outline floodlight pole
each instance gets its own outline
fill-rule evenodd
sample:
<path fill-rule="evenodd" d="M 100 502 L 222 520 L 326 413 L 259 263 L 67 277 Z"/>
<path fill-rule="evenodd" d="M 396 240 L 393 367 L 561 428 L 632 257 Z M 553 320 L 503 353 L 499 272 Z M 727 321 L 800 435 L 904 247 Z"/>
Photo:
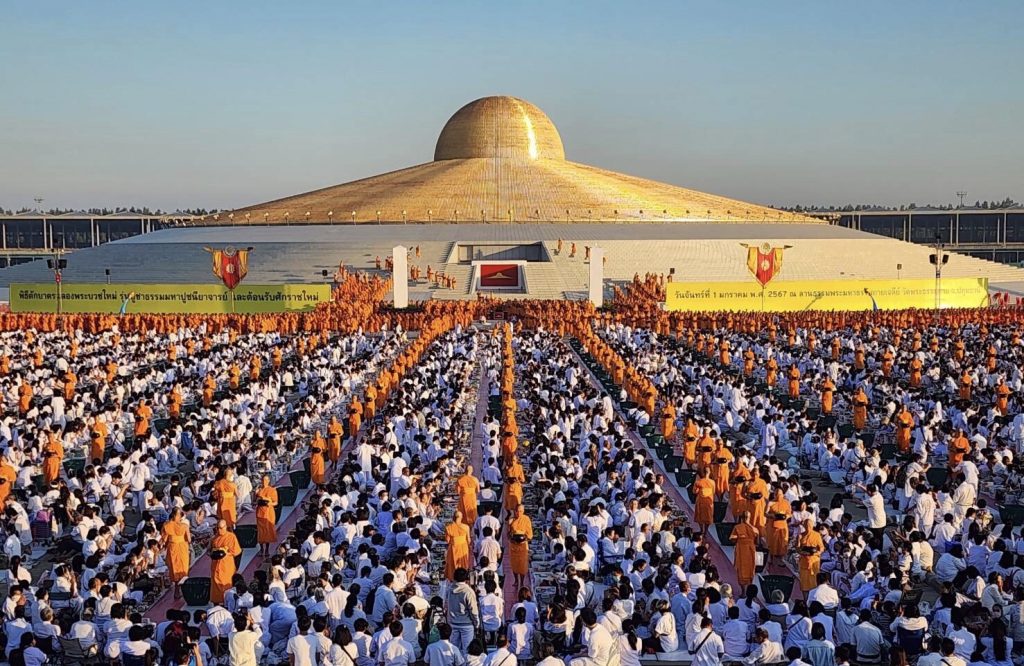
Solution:
<path fill-rule="evenodd" d="M 936 310 L 941 309 L 941 274 L 943 262 L 944 246 L 940 236 L 937 234 L 935 240 L 935 303 Z"/>

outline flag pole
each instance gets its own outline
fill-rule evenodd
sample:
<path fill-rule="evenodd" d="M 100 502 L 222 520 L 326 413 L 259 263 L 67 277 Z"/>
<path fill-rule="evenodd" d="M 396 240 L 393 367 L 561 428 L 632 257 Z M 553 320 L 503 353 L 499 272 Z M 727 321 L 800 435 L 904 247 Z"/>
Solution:
<path fill-rule="evenodd" d="M 761 298 L 762 312 L 765 312 L 765 286 L 763 283 L 761 286 Z"/>
<path fill-rule="evenodd" d="M 230 288 L 229 292 L 230 296 L 230 305 L 231 313 L 234 314 L 235 312 L 235 307 L 234 290 Z"/>

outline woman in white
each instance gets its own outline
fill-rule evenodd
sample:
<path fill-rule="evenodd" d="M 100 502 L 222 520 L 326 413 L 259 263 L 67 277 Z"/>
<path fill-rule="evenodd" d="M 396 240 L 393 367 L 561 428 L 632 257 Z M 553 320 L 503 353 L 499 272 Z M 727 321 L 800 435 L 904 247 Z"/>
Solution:
<path fill-rule="evenodd" d="M 636 634 L 632 619 L 623 620 L 622 627 L 622 632 L 618 639 L 618 647 L 621 666 L 640 666 L 640 656 L 642 652 L 642 642 Z"/>
<path fill-rule="evenodd" d="M 510 651 L 519 659 L 530 659 L 532 655 L 532 644 L 534 633 L 533 627 L 527 622 L 527 612 L 525 606 L 518 606 L 515 611 L 514 617 L 514 621 L 508 625 L 507 632 Z"/>

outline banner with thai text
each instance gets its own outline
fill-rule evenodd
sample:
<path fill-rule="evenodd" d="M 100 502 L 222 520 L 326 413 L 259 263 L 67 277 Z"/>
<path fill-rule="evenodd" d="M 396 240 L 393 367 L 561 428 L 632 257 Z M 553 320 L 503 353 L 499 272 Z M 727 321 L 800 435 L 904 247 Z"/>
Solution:
<path fill-rule="evenodd" d="M 874 280 L 771 281 L 764 290 L 756 281 L 728 282 L 674 282 L 666 285 L 666 309 L 670 311 L 752 311 L 789 312 L 809 310 L 855 311 L 859 310 L 934 309 L 937 303 L 937 283 L 932 279 Z M 943 278 L 938 299 L 941 308 L 971 308 L 989 305 L 988 278 Z"/>
<path fill-rule="evenodd" d="M 123 310 L 126 314 L 192 313 L 203 314 L 297 312 L 313 310 L 318 303 L 330 300 L 331 284 L 238 285 L 232 294 L 224 286 L 211 284 L 71 283 L 63 282 L 60 292 L 61 311 L 65 313 L 100 313 L 117 314 Z M 57 285 L 53 283 L 10 284 L 10 307 L 12 312 L 34 312 L 57 313 L 58 294 Z"/>

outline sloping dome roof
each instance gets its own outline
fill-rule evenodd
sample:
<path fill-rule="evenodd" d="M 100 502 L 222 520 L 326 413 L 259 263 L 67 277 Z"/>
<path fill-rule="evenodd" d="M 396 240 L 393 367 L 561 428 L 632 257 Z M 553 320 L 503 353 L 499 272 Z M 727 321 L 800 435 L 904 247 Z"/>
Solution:
<path fill-rule="evenodd" d="M 481 98 L 462 107 L 447 121 L 438 138 L 432 162 L 204 218 L 208 224 L 402 222 L 667 221 L 709 221 L 822 222 L 818 219 L 566 161 L 561 138 L 553 123 L 537 106 L 511 96 Z"/>
<path fill-rule="evenodd" d="M 478 158 L 505 158 L 531 160 L 542 159 L 564 160 L 565 156 L 562 142 L 557 130 L 546 114 L 529 102 L 508 96 L 484 97 L 471 102 L 460 109 L 448 120 L 441 132 L 436 145 L 434 159 L 438 160 Z"/>

